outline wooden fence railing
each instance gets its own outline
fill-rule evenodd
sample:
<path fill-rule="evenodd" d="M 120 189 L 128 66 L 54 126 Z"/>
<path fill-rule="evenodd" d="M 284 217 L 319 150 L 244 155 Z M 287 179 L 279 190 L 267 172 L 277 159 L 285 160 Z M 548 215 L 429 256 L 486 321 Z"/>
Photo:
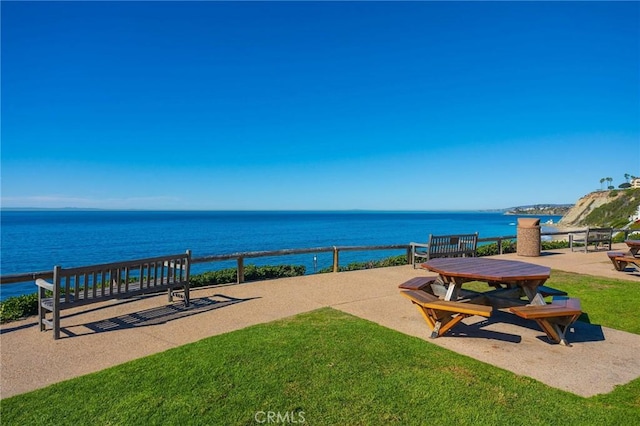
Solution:
<path fill-rule="evenodd" d="M 407 254 L 407 258 L 410 264 L 411 248 L 410 244 L 398 244 L 396 245 L 356 246 L 337 246 L 295 249 L 288 249 L 269 251 L 262 251 L 246 252 L 218 255 L 212 255 L 192 258 L 192 264 L 198 264 L 232 260 L 236 260 L 237 264 L 237 282 L 240 283 L 244 282 L 244 259 L 253 258 L 294 255 L 313 253 L 322 253 L 333 252 L 333 272 L 339 272 L 339 260 L 341 251 L 362 251 L 385 250 L 405 250 Z M 53 279 L 53 274 L 52 270 L 46 271 L 12 274 L 0 276 L 0 285 L 34 281 L 37 279 Z M 498 246 L 500 255 L 502 252 L 502 241 L 517 240 L 517 235 L 509 236 L 478 238 L 478 243 L 487 243 L 496 242 Z M 558 236 L 571 234 L 569 232 L 547 232 L 541 233 L 541 236 Z M 625 240 L 633 230 L 617 229 L 613 233 L 624 233 Z"/>

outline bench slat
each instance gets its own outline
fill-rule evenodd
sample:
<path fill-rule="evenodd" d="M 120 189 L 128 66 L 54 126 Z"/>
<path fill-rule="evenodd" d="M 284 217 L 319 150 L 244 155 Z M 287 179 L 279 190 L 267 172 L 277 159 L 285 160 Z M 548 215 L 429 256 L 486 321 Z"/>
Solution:
<path fill-rule="evenodd" d="M 413 278 L 399 285 L 399 288 L 403 289 L 412 290 L 420 290 L 436 281 L 437 277 L 419 277 Z"/>
<path fill-rule="evenodd" d="M 458 313 L 470 315 L 475 315 L 487 317 L 491 316 L 492 310 L 491 306 L 482 305 L 463 302 L 459 302 L 439 300 L 439 301 L 430 302 L 423 305 L 426 308 L 440 310 L 454 313 Z"/>
<path fill-rule="evenodd" d="M 421 305 L 427 303 L 433 302 L 439 300 L 439 298 L 429 293 L 425 292 L 421 290 L 415 291 L 417 290 L 410 290 L 406 291 L 401 291 L 401 294 L 406 297 L 413 301 L 413 302 Z"/>
<path fill-rule="evenodd" d="M 546 318 L 550 318 L 566 316 L 579 315 L 583 312 L 579 309 L 568 307 L 549 305 L 529 305 L 525 306 L 519 306 L 510 308 L 510 311 L 519 316 L 526 319 Z"/>

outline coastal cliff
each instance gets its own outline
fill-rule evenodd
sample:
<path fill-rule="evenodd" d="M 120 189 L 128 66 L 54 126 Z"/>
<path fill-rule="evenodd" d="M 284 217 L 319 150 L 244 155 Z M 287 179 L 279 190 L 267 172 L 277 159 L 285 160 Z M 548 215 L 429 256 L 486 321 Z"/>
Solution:
<path fill-rule="evenodd" d="M 629 224 L 629 217 L 637 210 L 640 203 L 640 189 L 630 189 L 628 190 L 620 190 L 598 191 L 590 193 L 579 199 L 576 203 L 563 217 L 558 223 L 558 227 L 571 228 L 591 226 L 604 226 L 623 227 Z"/>

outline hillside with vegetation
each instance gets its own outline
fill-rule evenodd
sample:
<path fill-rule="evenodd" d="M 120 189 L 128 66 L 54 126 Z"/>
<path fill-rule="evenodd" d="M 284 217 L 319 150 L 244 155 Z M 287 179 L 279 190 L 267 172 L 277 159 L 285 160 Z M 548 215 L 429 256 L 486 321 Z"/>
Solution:
<path fill-rule="evenodd" d="M 593 192 L 581 198 L 564 216 L 558 223 L 559 226 L 570 227 L 584 227 L 589 226 L 593 227 L 636 228 L 640 228 L 639 224 L 634 224 L 630 221 L 630 217 L 637 213 L 640 202 L 640 188 L 631 188 L 629 189 L 619 189 L 599 191 Z"/>

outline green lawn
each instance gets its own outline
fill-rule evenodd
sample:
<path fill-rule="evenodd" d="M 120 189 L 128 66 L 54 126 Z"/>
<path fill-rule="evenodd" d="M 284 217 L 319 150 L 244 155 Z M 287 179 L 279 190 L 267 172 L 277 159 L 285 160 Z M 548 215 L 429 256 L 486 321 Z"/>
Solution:
<path fill-rule="evenodd" d="M 268 411 L 281 423 L 371 425 L 383 424 L 476 425 L 537 425 L 562 424 L 585 425 L 640 425 L 640 378 L 607 394 L 583 398 L 441 348 L 421 339 L 414 338 L 332 309 L 316 311 L 210 338 L 43 389 L 1 400 L 1 425 L 70 424 L 110 425 L 189 424 L 216 425 L 268 424 Z M 581 298 L 591 322 L 639 333 L 637 309 L 640 304 L 639 284 L 554 272 L 548 284 Z M 605 303 L 631 319 L 621 318 L 598 306 Z"/>

